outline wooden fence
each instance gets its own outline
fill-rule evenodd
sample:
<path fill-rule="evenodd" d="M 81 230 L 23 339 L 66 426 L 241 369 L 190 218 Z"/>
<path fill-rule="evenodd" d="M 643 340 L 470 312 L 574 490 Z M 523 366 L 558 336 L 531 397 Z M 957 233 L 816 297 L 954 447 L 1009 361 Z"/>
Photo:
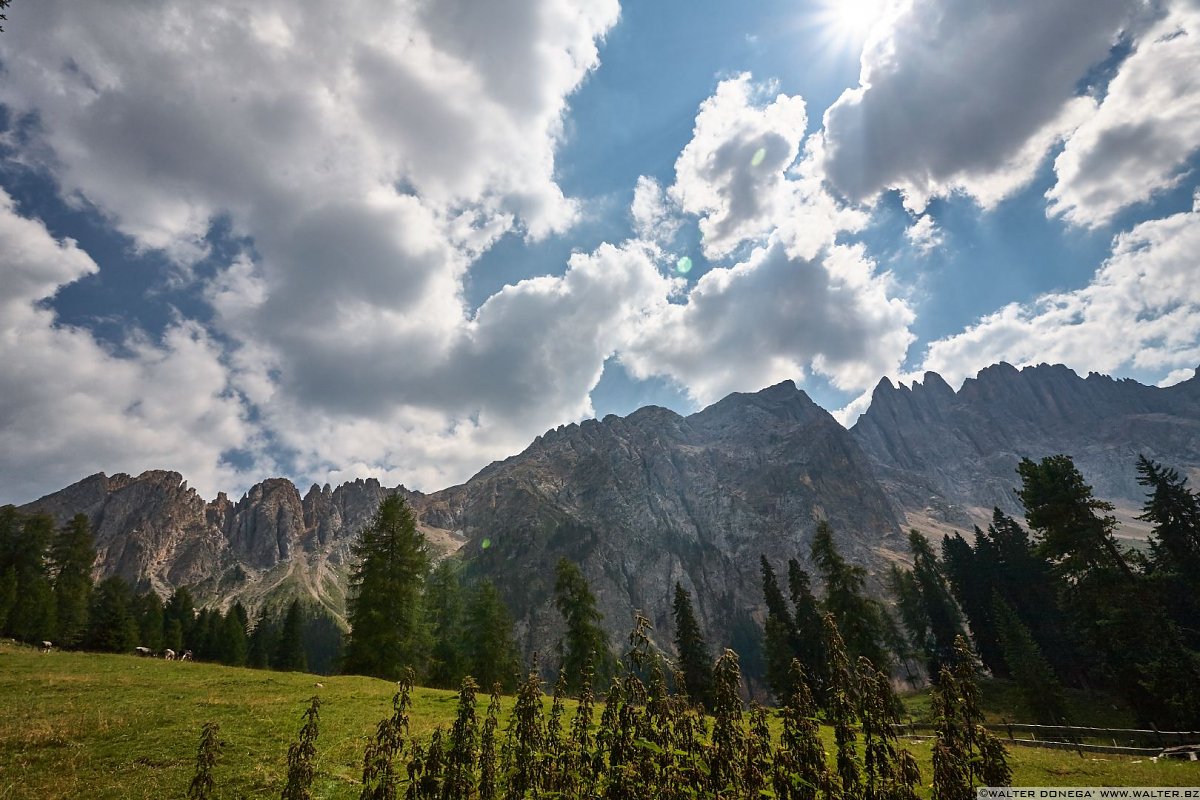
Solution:
<path fill-rule="evenodd" d="M 997 734 L 1009 745 L 1074 750 L 1082 754 L 1086 752 L 1156 757 L 1166 748 L 1183 745 L 1200 744 L 1200 731 L 1161 731 L 1154 728 L 1145 729 L 1102 728 L 1078 726 L 1053 726 L 1007 722 L 984 724 L 986 729 Z M 924 739 L 933 738 L 934 725 L 910 722 L 895 726 L 899 736 Z"/>

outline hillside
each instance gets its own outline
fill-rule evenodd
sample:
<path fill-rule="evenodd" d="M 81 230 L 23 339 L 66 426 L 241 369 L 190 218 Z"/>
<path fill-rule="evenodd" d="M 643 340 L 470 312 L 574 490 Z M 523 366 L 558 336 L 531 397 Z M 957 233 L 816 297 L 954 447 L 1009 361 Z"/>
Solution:
<path fill-rule="evenodd" d="M 0 795 L 6 799 L 76 797 L 155 800 L 183 795 L 192 775 L 200 727 L 206 720 L 219 722 L 224 743 L 214 774 L 220 796 L 278 796 L 283 784 L 287 749 L 300 725 L 300 716 L 314 692 L 323 698 L 315 787 L 319 796 L 332 799 L 358 797 L 362 751 L 378 720 L 389 713 L 394 684 L 372 679 L 254 671 L 205 664 L 168 662 L 123 656 L 55 652 L 47 655 L 0 643 L 0 704 L 9 717 L 0 729 Z M 1157 762 L 1112 756 L 1096 759 L 1055 751 L 1014 749 L 1010 755 L 1015 785 L 1071 785 L 1194 786 L 1200 784 L 1200 763 Z M 436 727 L 449 728 L 455 710 L 453 693 L 419 688 L 415 693 L 411 724 L 415 735 L 425 738 Z M 908 742 L 920 764 L 926 798 L 931 771 L 929 743 Z M 822 728 L 827 751 L 831 751 L 832 731 Z"/>

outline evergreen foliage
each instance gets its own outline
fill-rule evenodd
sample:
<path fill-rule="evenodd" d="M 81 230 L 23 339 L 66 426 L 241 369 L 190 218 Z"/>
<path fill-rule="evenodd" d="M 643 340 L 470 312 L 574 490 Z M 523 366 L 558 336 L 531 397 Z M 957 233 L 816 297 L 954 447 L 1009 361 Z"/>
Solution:
<path fill-rule="evenodd" d="M 998 636 L 1010 674 L 1019 687 L 1025 701 L 1026 708 L 1035 722 L 1048 725 L 1067 725 L 1063 690 L 1033 637 L 1011 606 L 997 593 L 994 600 Z"/>
<path fill-rule="evenodd" d="M 282 625 L 271 659 L 271 668 L 282 671 L 305 671 L 307 667 L 303 642 L 303 612 L 299 599 L 290 604 Z"/>
<path fill-rule="evenodd" d="M 88 516 L 78 513 L 55 536 L 50 552 L 51 567 L 54 575 L 54 593 L 58 640 L 65 647 L 75 647 L 82 644 L 87 632 L 90 597 L 93 586 L 92 569 L 96 556 Z"/>
<path fill-rule="evenodd" d="M 448 688 L 457 685 L 467 673 L 467 648 L 464 640 L 465 612 L 463 592 L 458 561 L 451 559 L 444 559 L 429 574 L 424 590 L 426 614 L 432 643 L 426 677 L 426 681 L 429 685 L 441 688 Z"/>
<path fill-rule="evenodd" d="M 603 616 L 596 607 L 596 601 L 581 571 L 577 565 L 564 558 L 558 562 L 556 569 L 555 604 L 566 625 L 564 637 L 559 646 L 561 669 L 567 676 L 569 690 L 575 695 L 582 689 L 582 676 L 590 669 L 595 681 L 604 682 L 612 672 L 612 659 L 607 634 L 601 625 Z"/>
<path fill-rule="evenodd" d="M 824 646 L 824 635 L 822 615 L 820 605 L 812 591 L 810 577 L 796 559 L 788 559 L 788 580 L 790 596 L 793 606 L 793 616 L 797 647 L 794 655 L 799 661 L 806 679 L 819 697 L 826 682 L 826 669 L 827 659 Z"/>
<path fill-rule="evenodd" d="M 824 609 L 833 615 L 850 658 L 866 657 L 874 664 L 886 670 L 891 662 L 885 643 L 887 638 L 886 612 L 880 604 L 866 595 L 864 586 L 866 575 L 865 568 L 848 563 L 836 549 L 831 528 L 825 520 L 818 524 L 812 544 L 812 556 L 826 587 Z"/>
<path fill-rule="evenodd" d="M 164 605 L 156 593 L 150 591 L 134 596 L 132 603 L 132 611 L 138 631 L 137 638 L 138 644 L 146 647 L 156 653 L 161 651 L 164 646 L 165 627 L 164 622 Z"/>
<path fill-rule="evenodd" d="M 358 563 L 351 577 L 351 596 L 348 615 L 351 631 L 346 645 L 343 672 L 396 679 L 406 667 L 423 668 L 428 654 L 428 635 L 422 604 L 422 587 L 431 564 L 424 536 L 417 530 L 414 517 L 400 494 L 391 494 L 383 500 L 371 524 L 364 529 L 353 551 Z"/>
<path fill-rule="evenodd" d="M 692 607 L 690 594 L 680 584 L 676 582 L 673 606 L 673 614 L 675 626 L 675 643 L 678 654 L 678 665 L 686 692 L 694 701 L 706 707 L 711 707 L 713 700 L 713 681 L 712 660 Z"/>
<path fill-rule="evenodd" d="M 513 633 L 513 621 L 492 581 L 482 580 L 471 590 L 468 601 L 466 618 L 463 628 L 465 639 L 462 647 L 468 672 L 484 685 L 499 684 L 503 690 L 510 690 L 515 687 L 519 670 L 519 657 Z"/>
<path fill-rule="evenodd" d="M 135 645 L 139 633 L 131 608 L 132 596 L 128 585 L 120 576 L 110 576 L 97 584 L 90 613 L 90 623 L 86 638 L 88 649 L 118 653 L 130 652 Z"/>

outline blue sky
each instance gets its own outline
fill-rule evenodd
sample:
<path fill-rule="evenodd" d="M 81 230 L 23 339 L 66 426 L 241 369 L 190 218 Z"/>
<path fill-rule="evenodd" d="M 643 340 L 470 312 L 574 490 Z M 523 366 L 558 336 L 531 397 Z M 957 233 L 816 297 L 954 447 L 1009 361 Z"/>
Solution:
<path fill-rule="evenodd" d="M 207 498 L 279 474 L 305 485 L 369 476 L 430 491 L 459 482 L 553 426 L 655 403 L 687 413 L 728 394 L 791 379 L 848 425 L 881 377 L 910 382 L 935 369 L 954 385 L 992 362 L 1052 362 L 1163 385 L 1189 377 L 1200 360 L 1200 179 L 1200 4 L 1193 0 L 861 0 L 741 3 L 591 0 L 285 3 L 276 0 L 89 4 L 42 0 L 13 4 L 0 47 L 0 503 L 27 501 L 95 472 L 177 469 Z"/>

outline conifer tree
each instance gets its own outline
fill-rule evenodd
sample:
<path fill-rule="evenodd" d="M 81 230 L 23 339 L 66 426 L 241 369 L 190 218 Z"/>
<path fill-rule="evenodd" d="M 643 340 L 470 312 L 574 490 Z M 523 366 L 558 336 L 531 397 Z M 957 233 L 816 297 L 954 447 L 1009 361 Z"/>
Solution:
<path fill-rule="evenodd" d="M 1023 696 L 1027 710 L 1037 723 L 1049 725 L 1066 725 L 1065 704 L 1062 688 L 1029 631 L 1012 608 L 997 592 L 994 599 L 995 609 L 994 614 L 999 638 L 1012 679 L 1016 682 Z"/>
<path fill-rule="evenodd" d="M 270 617 L 267 607 L 265 605 L 260 612 L 249 639 L 247 659 L 247 665 L 254 668 L 264 669 L 269 667 L 278 642 L 279 628 L 278 621 Z"/>
<path fill-rule="evenodd" d="M 171 595 L 164 607 L 164 645 L 178 652 L 192 642 L 196 620 L 193 596 L 187 587 L 179 587 Z M 173 623 L 177 624 L 179 637 L 177 641 L 174 637 L 174 627 Z"/>
<path fill-rule="evenodd" d="M 13 570 L 15 591 L 7 622 L 7 633 L 17 639 L 30 642 L 54 639 L 57 634 L 55 600 L 48 571 L 47 552 L 54 534 L 54 521 L 50 516 L 39 514 L 25 516 L 18 513 L 14 507 L 8 506 L 0 510 L 0 541 L 3 545 L 3 562 Z"/>
<path fill-rule="evenodd" d="M 221 619 L 219 625 L 217 658 L 224 664 L 234 666 L 241 666 L 246 663 L 248 654 L 248 644 L 246 628 L 246 613 L 240 602 L 236 602 Z"/>
<path fill-rule="evenodd" d="M 81 644 L 87 632 L 88 614 L 93 584 L 92 569 L 96 557 L 88 516 L 78 513 L 55 536 L 50 553 L 51 568 L 54 574 L 54 593 L 58 641 L 65 647 L 75 647 Z"/>
<path fill-rule="evenodd" d="M 465 638 L 464 652 L 467 671 L 483 685 L 499 684 L 503 690 L 510 690 L 516 686 L 520 665 L 516 642 L 513 633 L 513 621 L 494 584 L 489 580 L 482 580 L 471 590 L 464 628 Z"/>
<path fill-rule="evenodd" d="M 132 603 L 132 611 L 138 631 L 138 644 L 147 647 L 152 651 L 157 652 L 163 649 L 164 633 L 164 607 L 162 601 L 154 591 L 148 591 L 134 597 Z"/>
<path fill-rule="evenodd" d="M 878 667 L 886 669 L 891 663 L 885 644 L 886 634 L 885 612 L 880 604 L 866 596 L 864 587 L 866 575 L 865 568 L 848 563 L 836 549 L 831 528 L 825 520 L 818 524 L 812 544 L 812 559 L 820 571 L 826 587 L 825 610 L 833 615 L 849 656 L 853 659 L 863 655 Z"/>
<path fill-rule="evenodd" d="M 1200 496 L 1187 488 L 1187 479 L 1180 476 L 1176 470 L 1139 456 L 1137 464 L 1138 483 L 1147 488 L 1149 492 L 1139 519 L 1151 523 L 1153 530 L 1151 541 L 1152 563 L 1159 570 L 1175 573 L 1190 579 L 1195 585 L 1200 585 Z"/>
<path fill-rule="evenodd" d="M 712 660 L 693 610 L 689 593 L 677 582 L 675 588 L 673 611 L 675 626 L 675 643 L 679 658 L 678 666 L 683 678 L 683 687 L 692 700 L 706 707 L 711 707 L 713 701 L 712 692 Z"/>
<path fill-rule="evenodd" d="M 423 669 L 428 653 L 428 635 L 422 604 L 422 588 L 431 563 L 424 537 L 417 529 L 415 519 L 401 495 L 393 493 L 383 500 L 371 524 L 364 529 L 354 551 L 358 563 L 351 577 L 351 596 L 348 616 L 351 629 L 343 662 L 343 672 L 396 679 L 406 666 Z"/>
<path fill-rule="evenodd" d="M 791 611 L 778 584 L 774 571 L 765 556 L 760 556 L 760 569 L 764 599 L 768 611 L 764 626 L 764 646 L 768 681 L 776 698 L 781 701 L 785 697 L 789 681 L 790 663 L 798 654 L 798 637 Z"/>
<path fill-rule="evenodd" d="M 430 573 L 425 586 L 425 605 L 431 641 L 431 646 L 427 678 L 428 684 L 435 687 L 448 688 L 460 683 L 462 678 L 467 674 L 467 659 L 464 638 L 465 610 L 458 562 L 453 559 L 443 559 Z"/>
<path fill-rule="evenodd" d="M 578 566 L 563 557 L 556 568 L 555 603 L 567 626 L 564 638 L 559 645 L 562 671 L 566 673 L 570 690 L 574 695 L 580 691 L 584 672 L 591 667 L 595 681 L 603 681 L 611 674 L 612 660 L 608 637 L 601 624 L 603 616 L 596 607 L 596 600 Z"/>
<path fill-rule="evenodd" d="M 131 611 L 131 593 L 127 584 L 121 577 L 113 575 L 98 584 L 94 593 L 86 644 L 89 649 L 118 653 L 128 652 L 134 647 L 137 637 L 137 627 Z"/>
<path fill-rule="evenodd" d="M 793 606 L 793 615 L 798 647 L 795 655 L 799 660 L 807 683 L 817 697 L 823 696 L 823 688 L 826 682 L 826 655 L 824 649 L 824 633 L 820 605 L 812 591 L 810 577 L 796 559 L 788 559 L 788 580 L 790 596 Z"/>
<path fill-rule="evenodd" d="M 307 669 L 303 644 L 303 614 L 300 601 L 297 599 L 292 601 L 285 616 L 271 661 L 271 668 L 282 671 L 303 671 Z"/>

